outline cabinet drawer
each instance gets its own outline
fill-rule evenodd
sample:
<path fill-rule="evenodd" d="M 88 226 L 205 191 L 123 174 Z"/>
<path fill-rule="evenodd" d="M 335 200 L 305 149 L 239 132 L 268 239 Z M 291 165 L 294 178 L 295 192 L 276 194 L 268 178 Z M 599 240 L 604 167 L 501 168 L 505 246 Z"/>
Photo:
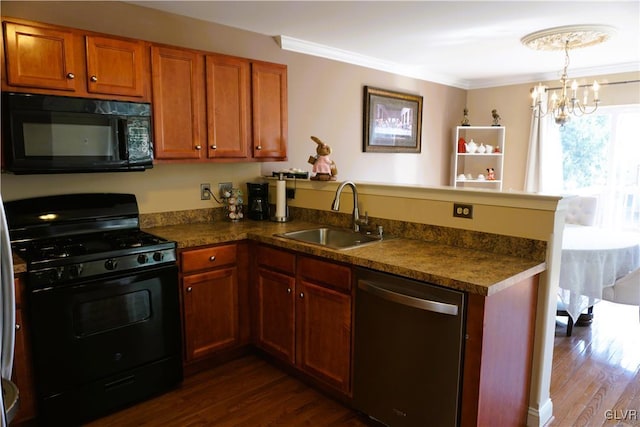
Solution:
<path fill-rule="evenodd" d="M 277 249 L 272 247 L 259 245 L 256 252 L 257 260 L 258 265 L 269 267 L 271 269 L 279 271 L 291 275 L 295 275 L 295 254 L 293 253 Z"/>
<path fill-rule="evenodd" d="M 200 270 L 215 268 L 225 265 L 236 263 L 237 255 L 237 244 L 230 244 L 186 251 L 181 253 L 181 258 L 182 272 L 187 273 Z"/>
<path fill-rule="evenodd" d="M 328 286 L 347 291 L 351 291 L 351 268 L 347 266 L 308 257 L 300 256 L 298 266 L 299 276 L 304 279 L 312 280 L 314 282 L 324 284 Z"/>

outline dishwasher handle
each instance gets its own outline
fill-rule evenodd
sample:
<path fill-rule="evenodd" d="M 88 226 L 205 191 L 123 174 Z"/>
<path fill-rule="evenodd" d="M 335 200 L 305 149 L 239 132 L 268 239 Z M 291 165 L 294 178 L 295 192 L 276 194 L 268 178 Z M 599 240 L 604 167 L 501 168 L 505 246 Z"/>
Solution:
<path fill-rule="evenodd" d="M 368 281 L 360 279 L 358 282 L 358 287 L 363 290 L 387 300 L 393 302 L 419 309 L 443 314 L 457 316 L 459 309 L 457 305 L 419 298 L 395 292 Z"/>

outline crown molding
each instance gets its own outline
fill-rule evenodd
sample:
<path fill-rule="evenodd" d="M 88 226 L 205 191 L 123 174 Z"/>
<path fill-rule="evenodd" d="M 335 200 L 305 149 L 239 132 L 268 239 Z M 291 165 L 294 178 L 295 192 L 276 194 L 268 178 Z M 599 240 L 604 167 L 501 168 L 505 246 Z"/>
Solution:
<path fill-rule="evenodd" d="M 560 80 L 559 71 L 547 73 L 529 74 L 524 75 L 471 80 L 457 79 L 450 76 L 433 73 L 413 67 L 409 67 L 352 52 L 282 35 L 273 37 L 282 50 L 290 51 L 320 57 L 395 74 L 467 90 L 531 83 L 536 83 L 541 81 Z M 640 63 L 635 62 L 605 66 L 577 69 L 572 69 L 570 78 L 574 78 L 631 72 L 640 71 Z"/>
<path fill-rule="evenodd" d="M 282 50 L 290 51 L 324 58 L 387 72 L 404 76 L 460 88 L 467 89 L 467 83 L 466 81 L 435 73 L 430 73 L 420 70 L 415 67 L 404 66 L 400 64 L 375 58 L 349 51 L 333 48 L 328 46 L 307 41 L 283 35 L 273 37 Z"/>

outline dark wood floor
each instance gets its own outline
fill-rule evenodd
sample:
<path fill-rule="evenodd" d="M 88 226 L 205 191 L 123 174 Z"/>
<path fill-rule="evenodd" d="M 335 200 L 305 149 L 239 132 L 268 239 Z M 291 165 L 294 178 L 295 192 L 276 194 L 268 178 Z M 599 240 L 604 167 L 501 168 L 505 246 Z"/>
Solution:
<path fill-rule="evenodd" d="M 188 378 L 179 389 L 91 423 L 89 427 L 119 426 L 306 426 L 366 426 L 366 422 L 356 414 L 255 356 L 249 356 Z M 555 417 L 548 427 L 606 426 L 640 426 L 640 326 L 637 308 L 602 302 L 594 307 L 595 319 L 591 327 L 574 327 L 573 337 L 565 337 L 565 325 L 557 322 L 551 391 Z M 630 416 L 633 410 L 637 410 L 635 418 Z M 611 419 L 607 420 L 607 409 Z"/>
<path fill-rule="evenodd" d="M 211 370 L 186 378 L 180 388 L 149 401 L 137 405 L 86 425 L 91 427 L 122 426 L 241 426 L 252 427 L 263 426 L 363 426 L 367 425 L 355 412 L 309 387 L 258 357 L 252 355 L 230 362 Z"/>

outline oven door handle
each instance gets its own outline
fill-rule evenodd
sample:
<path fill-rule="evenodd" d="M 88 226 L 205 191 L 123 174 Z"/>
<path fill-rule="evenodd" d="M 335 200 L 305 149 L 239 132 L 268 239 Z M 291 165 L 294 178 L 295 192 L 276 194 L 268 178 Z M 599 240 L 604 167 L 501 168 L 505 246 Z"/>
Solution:
<path fill-rule="evenodd" d="M 384 285 L 374 284 L 372 282 L 363 280 L 358 280 L 358 287 L 363 290 L 386 300 L 422 310 L 434 312 L 449 315 L 457 316 L 460 308 L 456 305 L 442 302 L 419 298 L 395 292 L 385 288 Z"/>

